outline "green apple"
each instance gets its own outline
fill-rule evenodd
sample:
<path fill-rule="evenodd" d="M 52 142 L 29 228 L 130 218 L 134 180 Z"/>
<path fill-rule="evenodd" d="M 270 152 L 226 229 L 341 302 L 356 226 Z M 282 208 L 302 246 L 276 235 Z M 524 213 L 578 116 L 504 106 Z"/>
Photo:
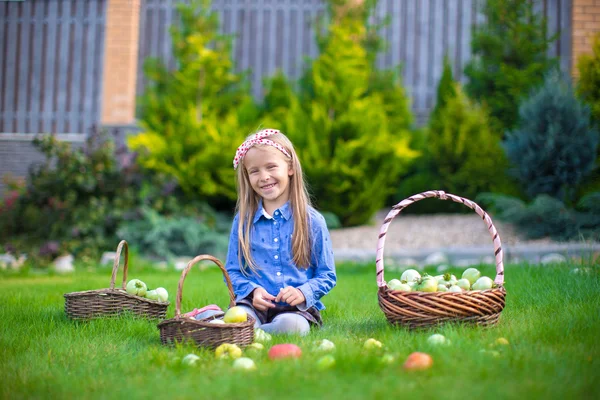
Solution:
<path fill-rule="evenodd" d="M 236 359 L 233 363 L 233 367 L 234 369 L 243 370 L 249 371 L 256 370 L 256 365 L 252 359 L 247 357 L 241 357 Z"/>
<path fill-rule="evenodd" d="M 466 279 L 470 282 L 470 286 L 471 285 L 477 281 L 477 279 L 479 279 L 481 275 L 480 271 L 475 268 L 469 268 L 464 271 L 462 275 L 462 279 Z"/>
<path fill-rule="evenodd" d="M 331 355 L 325 355 L 317 360 L 316 365 L 319 370 L 323 370 L 328 369 L 334 366 L 335 364 L 335 358 Z"/>
<path fill-rule="evenodd" d="M 412 290 L 410 285 L 405 283 L 403 283 L 399 280 L 397 279 L 393 279 L 388 282 L 388 286 L 391 290 L 402 291 L 410 291 Z"/>
<path fill-rule="evenodd" d="M 216 348 L 215 353 L 216 358 L 221 359 L 229 358 L 232 359 L 236 359 L 242 356 L 242 351 L 237 345 L 228 343 L 223 343 Z"/>
<path fill-rule="evenodd" d="M 395 361 L 396 360 L 394 356 L 390 354 L 385 354 L 381 357 L 380 362 L 381 364 L 385 364 L 388 365 L 394 363 Z"/>
<path fill-rule="evenodd" d="M 482 276 L 473 283 L 472 288 L 472 290 L 484 290 L 491 289 L 494 283 L 492 279 L 486 276 Z"/>
<path fill-rule="evenodd" d="M 148 299 L 153 300 L 158 300 L 158 295 L 156 291 L 157 290 L 148 290 L 146 293 L 145 297 Z"/>
<path fill-rule="evenodd" d="M 225 323 L 239 323 L 247 321 L 247 313 L 243 308 L 238 306 L 234 306 L 227 310 L 225 314 L 223 319 Z"/>
<path fill-rule="evenodd" d="M 464 278 L 457 281 L 456 286 L 457 286 L 466 291 L 470 290 L 470 287 L 471 285 L 469 280 L 465 278 Z"/>
<path fill-rule="evenodd" d="M 432 334 L 427 340 L 428 344 L 437 346 L 438 345 L 449 345 L 450 341 L 443 335 L 439 334 Z"/>
<path fill-rule="evenodd" d="M 168 293 L 166 289 L 162 287 L 160 287 L 154 290 L 156 291 L 158 297 L 158 301 L 163 302 L 167 302 L 168 300 Z"/>
<path fill-rule="evenodd" d="M 271 335 L 267 333 L 263 330 L 259 328 L 255 328 L 254 331 L 254 340 L 257 342 L 263 343 L 271 341 L 272 339 Z"/>
<path fill-rule="evenodd" d="M 322 339 L 324 340 L 321 340 L 316 343 L 317 347 L 315 348 L 319 351 L 326 352 L 334 351 L 335 349 L 335 344 L 327 339 Z"/>
<path fill-rule="evenodd" d="M 261 352 L 264 350 L 264 346 L 262 343 L 254 342 L 246 347 L 245 350 L 247 352 L 256 353 Z"/>
<path fill-rule="evenodd" d="M 127 283 L 126 288 L 126 292 L 130 294 L 138 296 L 143 297 L 145 296 L 147 291 L 147 287 L 145 283 L 138 279 L 132 279 Z"/>
<path fill-rule="evenodd" d="M 182 359 L 182 364 L 184 365 L 191 366 L 195 366 L 200 359 L 200 357 L 192 353 L 191 353 L 187 355 Z"/>
<path fill-rule="evenodd" d="M 366 350 L 370 350 L 381 349 L 382 347 L 382 343 L 379 341 L 373 338 L 368 338 L 364 343 L 364 347 Z"/>

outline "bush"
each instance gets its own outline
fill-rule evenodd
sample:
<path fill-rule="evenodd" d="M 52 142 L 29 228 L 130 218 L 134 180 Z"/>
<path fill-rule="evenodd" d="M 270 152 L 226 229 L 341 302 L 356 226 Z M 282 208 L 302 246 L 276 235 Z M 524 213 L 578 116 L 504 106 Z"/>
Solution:
<path fill-rule="evenodd" d="M 181 25 L 171 27 L 171 36 L 177 68 L 170 72 L 159 60 L 151 59 L 146 62 L 145 71 L 150 83 L 140 100 L 141 106 L 140 124 L 144 132 L 130 138 L 129 144 L 132 149 L 139 152 L 139 161 L 143 167 L 173 178 L 189 197 L 197 196 L 222 209 L 231 209 L 236 198 L 234 171 L 231 164 L 237 146 L 254 127 L 257 119 L 257 111 L 247 85 L 239 74 L 235 74 L 230 55 L 230 40 L 218 34 L 218 22 L 208 0 L 193 0 L 189 5 L 179 4 L 177 8 L 181 16 Z"/>
<path fill-rule="evenodd" d="M 593 52 L 589 55 L 585 54 L 580 57 L 578 61 L 579 80 L 577 86 L 577 93 L 591 108 L 591 114 L 597 128 L 600 128 L 600 33 L 596 35 L 593 45 Z M 578 191 L 578 196 L 583 196 L 589 193 L 600 191 L 600 145 L 596 157 L 596 166 L 594 171 L 582 183 Z"/>
<path fill-rule="evenodd" d="M 502 220 L 515 224 L 520 231 L 524 233 L 527 238 L 534 239 L 546 237 L 550 237 L 555 240 L 564 240 L 588 238 L 595 240 L 600 240 L 600 211 L 597 205 L 600 199 L 600 193 L 594 193 L 582 199 L 577 209 L 567 207 L 562 201 L 545 194 L 537 195 L 530 204 L 513 197 L 488 193 L 479 196 L 478 201 L 488 205 L 498 216 Z"/>
<path fill-rule="evenodd" d="M 149 208 L 143 207 L 141 211 L 142 215 L 141 219 L 123 222 L 117 231 L 119 236 L 128 238 L 141 253 L 159 259 L 168 259 L 178 256 L 188 256 L 193 257 L 200 254 L 209 254 L 223 258 L 226 254 L 228 243 L 228 231 L 230 224 L 223 221 L 217 214 L 211 213 L 198 217 L 180 215 L 164 216 Z"/>
<path fill-rule="evenodd" d="M 600 124 L 600 33 L 596 34 L 593 44 L 592 54 L 584 54 L 578 59 L 577 64 L 579 75 L 579 79 L 577 87 L 577 93 L 582 99 L 590 105 L 593 118 L 597 124 Z"/>
<path fill-rule="evenodd" d="M 532 93 L 531 97 L 521 104 L 519 112 L 519 124 L 514 130 L 508 133 L 505 145 L 506 152 L 514 168 L 513 172 L 523 186 L 527 194 L 532 198 L 539 194 L 547 194 L 570 205 L 574 200 L 577 186 L 594 167 L 598 144 L 598 131 L 591 126 L 590 110 L 576 98 L 570 86 L 562 80 L 558 71 L 547 75 L 543 87 Z"/>
<path fill-rule="evenodd" d="M 127 154 L 121 150 L 117 151 L 111 138 L 102 131 L 90 135 L 82 148 L 73 149 L 69 143 L 59 141 L 52 135 L 40 136 L 33 141 L 33 145 L 44 154 L 45 160 L 41 165 L 33 166 L 29 171 L 25 188 L 17 198 L 14 191 L 5 199 L 0 218 L 0 241 L 16 246 L 18 251 L 40 250 L 39 256 L 52 257 L 67 251 L 89 256 L 96 255 L 99 250 L 113 248 L 116 242 L 115 232 L 118 222 L 125 217 L 127 212 L 137 202 L 136 185 L 137 170 Z"/>
<path fill-rule="evenodd" d="M 504 175 L 508 165 L 498 138 L 490 130 L 488 115 L 485 110 L 468 99 L 459 84 L 453 80 L 449 60 L 444 61 L 444 71 L 438 87 L 437 104 L 430 117 L 429 123 L 424 133 L 425 139 L 421 148 L 422 154 L 411 174 L 401 185 L 401 189 L 397 194 L 397 202 L 415 193 L 435 189 L 439 189 L 473 200 L 480 192 L 493 191 L 510 192 L 512 187 Z M 420 202 L 412 212 L 445 212 L 452 211 L 467 212 L 464 206 L 451 202 L 437 202 Z"/>
<path fill-rule="evenodd" d="M 318 209 L 338 215 L 344 227 L 366 223 L 384 204 L 389 195 L 395 191 L 399 176 L 404 173 L 417 154 L 409 147 L 411 118 L 406 95 L 397 74 L 375 72 L 366 42 L 368 37 L 361 12 L 349 12 L 334 15 L 326 33 L 319 39 L 321 53 L 301 81 L 300 89 L 295 92 L 280 74 L 271 83 L 265 98 L 264 123 L 279 128 L 288 135 L 296 147 Z"/>
<path fill-rule="evenodd" d="M 542 82 L 544 73 L 557 63 L 554 59 L 548 59 L 546 54 L 550 44 L 556 37 L 547 38 L 545 19 L 535 14 L 533 10 L 533 2 L 529 0 L 486 0 L 483 11 L 487 22 L 477 26 L 473 33 L 471 44 L 473 57 L 465 69 L 465 74 L 469 79 L 465 89 L 469 96 L 487 105 L 491 114 L 494 131 L 501 135 L 508 129 L 512 129 L 517 121 L 518 102 L 528 95 L 530 90 Z"/>

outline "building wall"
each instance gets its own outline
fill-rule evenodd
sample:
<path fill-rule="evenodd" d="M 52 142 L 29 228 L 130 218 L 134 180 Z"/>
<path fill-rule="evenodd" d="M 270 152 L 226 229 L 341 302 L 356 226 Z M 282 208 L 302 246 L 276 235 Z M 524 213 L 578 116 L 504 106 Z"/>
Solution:
<path fill-rule="evenodd" d="M 572 12 L 573 16 L 572 27 L 572 68 L 571 68 L 573 76 L 578 76 L 577 63 L 578 58 L 583 54 L 591 54 L 594 36 L 600 32 L 600 0 L 573 0 Z"/>

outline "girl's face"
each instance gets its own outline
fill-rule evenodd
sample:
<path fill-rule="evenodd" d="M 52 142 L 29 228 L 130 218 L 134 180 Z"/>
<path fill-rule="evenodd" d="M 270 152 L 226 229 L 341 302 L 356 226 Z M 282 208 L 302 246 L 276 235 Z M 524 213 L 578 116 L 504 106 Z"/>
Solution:
<path fill-rule="evenodd" d="M 263 207 L 270 213 L 285 204 L 289 199 L 289 187 L 290 177 L 295 173 L 289 166 L 289 159 L 279 150 L 271 146 L 264 146 L 258 147 L 256 146 L 249 149 L 243 160 L 243 164 L 248 174 L 251 186 L 255 193 L 263 199 Z"/>

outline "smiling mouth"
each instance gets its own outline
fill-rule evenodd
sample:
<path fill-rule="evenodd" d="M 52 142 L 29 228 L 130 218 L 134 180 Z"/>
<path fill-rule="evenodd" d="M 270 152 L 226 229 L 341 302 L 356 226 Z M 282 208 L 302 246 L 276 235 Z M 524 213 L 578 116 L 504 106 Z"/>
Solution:
<path fill-rule="evenodd" d="M 275 185 L 275 183 L 267 185 L 266 185 L 261 188 L 261 189 L 266 190 L 273 188 Z"/>

